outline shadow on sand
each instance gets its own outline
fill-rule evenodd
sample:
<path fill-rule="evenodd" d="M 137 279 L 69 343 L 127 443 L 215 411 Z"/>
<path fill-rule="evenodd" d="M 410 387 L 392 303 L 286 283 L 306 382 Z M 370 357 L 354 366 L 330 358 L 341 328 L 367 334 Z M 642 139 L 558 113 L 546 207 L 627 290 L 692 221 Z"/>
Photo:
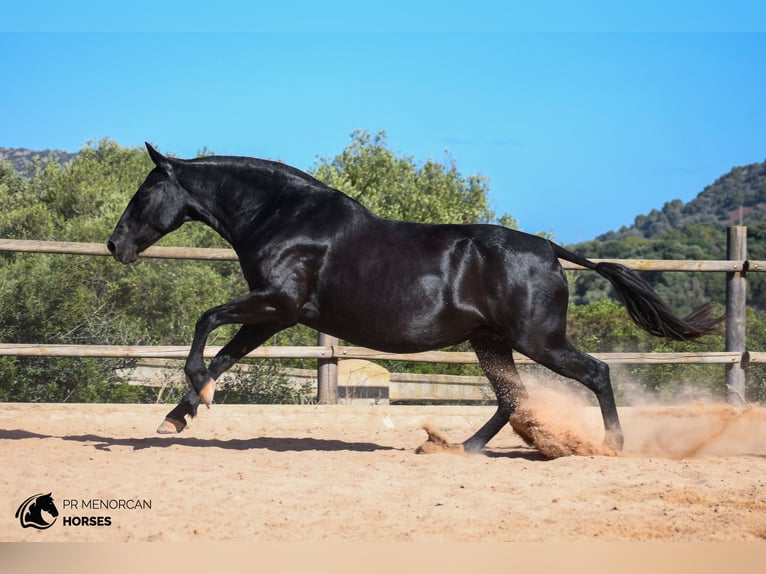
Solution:
<path fill-rule="evenodd" d="M 204 439 L 174 435 L 150 437 L 110 437 L 93 434 L 65 435 L 63 436 L 38 433 L 20 429 L 0 429 L 0 440 L 45 439 L 55 439 L 90 444 L 97 450 L 109 451 L 114 447 L 127 447 L 137 451 L 150 448 L 166 448 L 176 446 L 199 448 L 218 448 L 239 451 L 264 449 L 275 452 L 299 452 L 318 451 L 333 452 L 340 451 L 363 452 L 388 451 L 414 451 L 415 449 L 396 447 L 367 442 L 355 442 L 307 437 L 259 437 L 247 439 Z M 544 461 L 548 459 L 535 450 L 523 448 L 515 449 L 485 450 L 482 454 L 492 458 L 520 458 L 532 461 Z"/>

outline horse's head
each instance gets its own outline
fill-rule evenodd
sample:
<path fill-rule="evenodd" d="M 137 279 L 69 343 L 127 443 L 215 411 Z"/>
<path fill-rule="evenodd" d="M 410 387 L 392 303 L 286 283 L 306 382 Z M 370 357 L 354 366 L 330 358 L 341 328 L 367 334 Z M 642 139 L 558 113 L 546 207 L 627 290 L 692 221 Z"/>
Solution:
<path fill-rule="evenodd" d="M 147 143 L 148 152 L 156 167 L 150 173 L 128 204 L 107 243 L 108 249 L 118 261 L 127 264 L 136 260 L 139 254 L 165 235 L 179 227 L 187 219 L 188 195 L 177 179 L 177 168 L 179 163 L 162 155 Z"/>

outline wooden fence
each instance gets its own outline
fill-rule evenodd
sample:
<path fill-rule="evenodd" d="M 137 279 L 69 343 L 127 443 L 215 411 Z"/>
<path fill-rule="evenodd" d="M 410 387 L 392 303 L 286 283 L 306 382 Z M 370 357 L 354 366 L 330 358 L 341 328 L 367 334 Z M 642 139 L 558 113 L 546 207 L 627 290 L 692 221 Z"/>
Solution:
<path fill-rule="evenodd" d="M 691 261 L 667 260 L 610 260 L 640 271 L 724 272 L 727 279 L 725 338 L 725 352 L 673 353 L 592 353 L 598 358 L 610 364 L 724 364 L 727 399 L 733 405 L 741 406 L 745 401 L 745 367 L 751 363 L 766 363 L 766 352 L 748 352 L 745 347 L 745 302 L 747 273 L 766 271 L 766 261 L 747 260 L 746 227 L 736 226 L 727 230 L 727 260 Z M 338 398 L 337 367 L 339 359 L 353 359 L 470 364 L 479 362 L 473 352 L 456 352 L 434 351 L 405 354 L 390 354 L 364 348 L 338 345 L 338 339 L 319 333 L 317 346 L 262 346 L 250 353 L 249 358 L 305 358 L 317 360 L 318 399 L 320 403 L 336 403 Z M 88 345 L 8 344 L 0 344 L 0 355 L 31 356 L 176 359 L 186 358 L 189 348 L 184 346 L 112 346 Z M 112 256 L 104 244 L 0 239 L 0 251 L 99 256 Z M 238 261 L 233 249 L 221 249 L 168 247 L 152 246 L 141 254 L 145 258 Z M 221 347 L 209 346 L 206 350 L 206 357 L 213 357 Z M 521 355 L 513 354 L 518 364 L 529 364 L 533 362 Z M 580 270 L 585 268 L 562 260 L 565 269 Z"/>

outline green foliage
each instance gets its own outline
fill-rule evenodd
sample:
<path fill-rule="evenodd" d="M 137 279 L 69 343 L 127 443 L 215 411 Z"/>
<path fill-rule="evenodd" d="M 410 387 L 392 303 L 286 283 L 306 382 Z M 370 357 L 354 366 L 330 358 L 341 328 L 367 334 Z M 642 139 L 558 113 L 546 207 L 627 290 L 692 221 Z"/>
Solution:
<path fill-rule="evenodd" d="M 733 225 L 747 225 L 749 259 L 766 259 L 766 161 L 734 168 L 707 187 L 693 200 L 685 204 L 677 199 L 666 203 L 663 208 L 637 217 L 633 225 L 603 235 L 595 240 L 572 246 L 575 251 L 590 258 L 720 260 L 726 258 L 726 227 Z M 723 304 L 725 293 L 724 275 L 718 273 L 645 273 L 644 276 L 670 306 L 682 313 L 710 300 Z M 610 293 L 606 281 L 592 274 L 578 274 L 572 285 L 573 302 L 585 305 Z M 766 277 L 758 273 L 749 275 L 748 304 L 760 310 L 766 310 Z"/>
<path fill-rule="evenodd" d="M 237 375 L 228 374 L 224 375 L 216 391 L 216 401 L 220 403 L 237 404 L 309 404 L 315 401 L 314 389 L 311 383 L 306 383 L 297 388 L 291 383 L 274 362 L 260 362 L 250 366 L 249 370 Z"/>
<path fill-rule="evenodd" d="M 720 178 L 687 204 L 675 199 L 644 216 L 638 216 L 633 225 L 604 235 L 595 240 L 570 247 L 588 258 L 721 260 L 726 258 L 726 226 L 743 224 L 748 226 L 748 258 L 755 260 L 766 260 L 766 162 L 735 168 Z M 721 366 L 658 365 L 613 369 L 614 373 L 633 381 L 646 390 L 664 396 L 678 393 L 679 389 L 708 390 L 721 397 L 723 390 L 723 375 Z M 725 275 L 721 273 L 671 273 L 646 272 L 641 274 L 675 312 L 682 315 L 709 301 L 717 303 L 722 314 L 725 300 Z M 593 314 L 603 300 L 614 301 L 616 296 L 607 281 L 594 273 L 569 272 L 571 300 L 575 305 L 572 316 Z M 748 348 L 762 350 L 766 344 L 763 320 L 766 309 L 766 277 L 760 273 L 749 273 L 748 278 Z M 629 339 L 618 323 L 613 324 L 614 336 L 600 329 L 604 318 L 594 317 L 594 321 L 584 327 L 583 347 L 595 346 L 592 350 L 619 350 Z M 669 343 L 641 335 L 630 343 L 638 350 L 652 351 L 723 350 L 722 339 L 714 337 L 701 344 Z M 748 368 L 746 393 L 749 400 L 762 401 L 766 395 L 766 369 L 757 364 Z"/>
<path fill-rule="evenodd" d="M 625 311 L 622 305 L 610 300 L 600 300 L 586 306 L 570 306 L 567 321 L 567 328 L 570 339 L 575 346 L 587 352 L 613 352 L 646 351 L 651 345 L 651 337 L 635 325 Z"/>
<path fill-rule="evenodd" d="M 380 216 L 414 222 L 441 223 L 497 223 L 515 227 L 515 220 L 506 214 L 498 218 L 490 208 L 488 196 L 489 188 L 488 180 L 484 176 L 476 175 L 465 177 L 459 172 L 454 159 L 447 153 L 443 164 L 430 160 L 418 165 L 412 157 L 397 157 L 387 145 L 386 135 L 383 131 L 373 135 L 357 129 L 351 136 L 352 142 L 339 154 L 333 158 L 322 158 L 312 170 L 312 176 L 356 199 Z"/>
<path fill-rule="evenodd" d="M 572 246 L 575 251 L 590 258 L 718 260 L 726 258 L 726 228 L 731 225 L 748 225 L 748 250 L 750 259 L 766 259 L 766 161 L 734 168 L 707 187 L 694 199 L 686 204 L 677 199 L 666 203 L 661 210 L 653 210 L 647 215 L 638 215 L 633 225 L 604 235 L 595 240 Z M 725 295 L 724 275 L 719 273 L 645 273 L 643 275 L 671 307 L 684 314 L 708 300 L 723 303 Z M 609 295 L 610 289 L 604 280 L 593 273 L 576 274 L 571 290 L 574 303 L 587 304 Z M 748 304 L 760 310 L 766 310 L 766 278 L 761 274 L 751 274 L 749 278 Z"/>
<path fill-rule="evenodd" d="M 154 389 L 129 385 L 116 379 L 115 371 L 126 365 L 125 361 L 105 359 L 71 358 L 52 358 L 0 357 L 0 401 L 35 402 L 103 402 L 120 403 L 153 402 L 156 393 Z"/>
<path fill-rule="evenodd" d="M 629 237 L 639 237 L 647 239 L 659 239 L 668 232 L 681 230 L 685 228 L 706 227 L 721 231 L 731 225 L 745 225 L 750 226 L 766 219 L 766 162 L 762 162 L 734 168 L 707 187 L 695 198 L 686 204 L 677 199 L 667 202 L 661 210 L 653 210 L 647 215 L 638 215 L 632 226 L 624 227 L 617 231 L 610 232 L 598 238 L 599 242 L 625 239 Z"/>

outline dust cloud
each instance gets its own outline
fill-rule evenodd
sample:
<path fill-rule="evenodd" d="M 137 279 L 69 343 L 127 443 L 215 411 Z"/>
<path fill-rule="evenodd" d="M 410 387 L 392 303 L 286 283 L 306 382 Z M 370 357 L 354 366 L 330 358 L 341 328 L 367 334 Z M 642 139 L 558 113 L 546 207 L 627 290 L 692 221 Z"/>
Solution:
<path fill-rule="evenodd" d="M 430 425 L 427 424 L 422 427 L 426 432 L 428 436 L 426 441 L 415 450 L 416 454 L 432 454 L 448 452 L 454 454 L 466 454 L 462 444 L 458 443 L 453 443 L 439 431 Z"/>
<path fill-rule="evenodd" d="M 627 455 L 676 459 L 687 459 L 708 456 L 739 456 L 743 455 L 766 456 L 766 409 L 758 405 L 749 405 L 739 410 L 726 404 L 696 402 L 692 404 L 653 408 L 643 407 L 626 417 L 626 429 L 630 428 L 632 432 L 630 444 L 625 446 Z"/>
<path fill-rule="evenodd" d="M 620 406 L 619 411 L 625 435 L 625 446 L 620 454 L 604 446 L 604 430 L 600 412 L 589 397 L 578 390 L 542 379 L 525 380 L 530 396 L 510 418 L 510 425 L 526 444 L 550 459 L 568 456 L 615 456 L 680 460 L 706 457 L 749 456 L 766 457 L 766 408 L 755 403 L 740 409 L 689 393 L 683 393 L 675 404 L 661 404 L 659 399 L 646 392 L 635 389 L 628 393 L 630 404 Z M 428 428 L 429 439 L 421 448 L 423 452 L 457 452 L 457 448 L 434 430 Z"/>
<path fill-rule="evenodd" d="M 558 388 L 536 382 L 527 385 L 529 396 L 525 402 L 521 404 L 510 418 L 511 427 L 526 443 L 548 458 L 557 458 L 565 456 L 617 456 L 617 452 L 603 445 L 603 427 L 599 414 L 595 425 L 593 419 L 594 412 L 599 410 L 588 406 L 583 396 L 565 387 Z"/>
<path fill-rule="evenodd" d="M 766 455 L 766 409 L 762 406 L 754 404 L 738 409 L 689 391 L 682 392 L 673 404 L 659 404 L 660 400 L 636 386 L 628 394 L 629 405 L 619 407 L 625 434 L 625 447 L 621 455 L 631 457 L 650 457 L 674 459 L 685 459 L 708 456 Z M 614 454 L 602 449 L 603 428 L 599 409 L 590 405 L 582 394 L 539 381 L 530 384 L 530 401 L 519 411 L 526 411 L 527 426 L 543 429 L 537 432 L 541 436 L 533 445 L 546 455 L 552 457 L 557 453 L 547 444 L 559 436 L 563 445 L 558 456 L 573 455 Z"/>

